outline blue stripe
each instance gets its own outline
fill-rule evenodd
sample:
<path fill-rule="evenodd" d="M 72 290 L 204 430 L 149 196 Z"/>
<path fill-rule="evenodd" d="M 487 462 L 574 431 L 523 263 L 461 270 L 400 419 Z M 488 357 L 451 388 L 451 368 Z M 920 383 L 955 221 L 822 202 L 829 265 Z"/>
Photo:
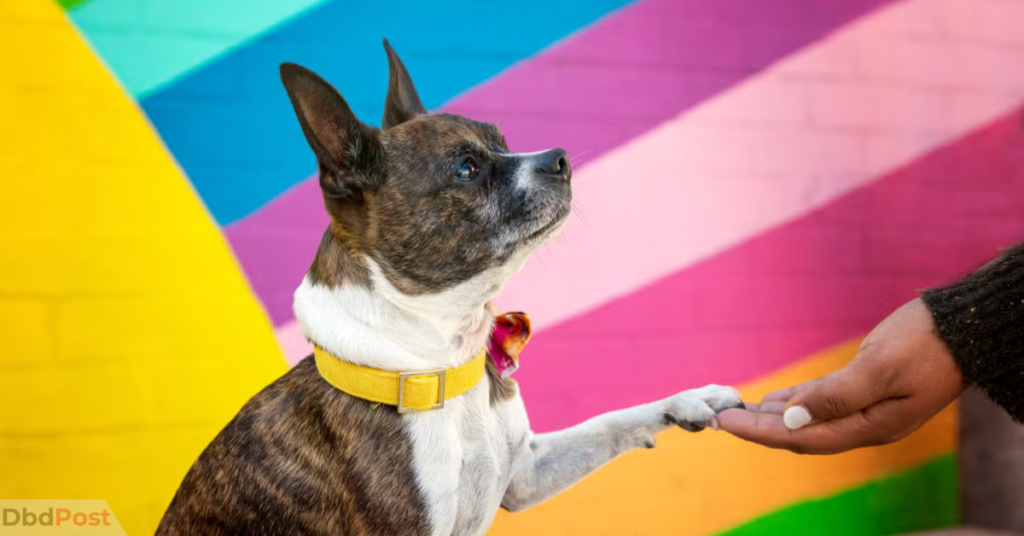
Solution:
<path fill-rule="evenodd" d="M 277 65 L 290 60 L 312 69 L 337 86 L 357 115 L 366 123 L 379 124 L 387 82 L 387 60 L 380 40 L 387 36 L 412 74 L 425 106 L 434 109 L 448 100 L 628 2 L 624 0 L 532 0 L 510 7 L 507 3 L 458 0 L 445 3 L 442 9 L 433 3 L 411 0 L 391 0 L 384 2 L 334 1 L 312 10 L 142 100 L 141 105 L 219 223 L 225 225 L 244 217 L 313 172 L 316 166 L 278 78 Z"/>

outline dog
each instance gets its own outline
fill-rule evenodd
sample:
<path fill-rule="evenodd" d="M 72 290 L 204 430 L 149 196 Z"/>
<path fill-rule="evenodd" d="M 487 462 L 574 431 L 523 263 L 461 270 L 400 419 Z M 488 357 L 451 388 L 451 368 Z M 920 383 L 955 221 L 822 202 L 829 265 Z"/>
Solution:
<path fill-rule="evenodd" d="M 477 535 L 486 533 L 500 507 L 517 513 L 555 496 L 614 458 L 634 448 L 654 447 L 656 434 L 673 425 L 695 432 L 709 425 L 716 412 L 743 405 L 735 389 L 713 385 L 685 391 L 662 400 L 601 415 L 573 427 L 552 433 L 533 434 L 516 384 L 497 368 L 495 344 L 486 352 L 496 319 L 488 305 L 533 251 L 560 231 L 571 211 L 571 165 L 563 149 L 526 153 L 511 153 L 498 127 L 457 115 L 427 112 L 402 61 L 385 39 L 390 74 L 381 129 L 361 123 L 335 88 L 311 71 L 294 64 L 282 64 L 279 72 L 300 124 L 319 164 L 319 183 L 330 220 L 312 264 L 293 300 L 297 320 L 317 351 L 251 399 L 209 445 L 187 473 L 159 526 L 157 535 Z M 410 399 L 415 382 L 419 401 Z"/>

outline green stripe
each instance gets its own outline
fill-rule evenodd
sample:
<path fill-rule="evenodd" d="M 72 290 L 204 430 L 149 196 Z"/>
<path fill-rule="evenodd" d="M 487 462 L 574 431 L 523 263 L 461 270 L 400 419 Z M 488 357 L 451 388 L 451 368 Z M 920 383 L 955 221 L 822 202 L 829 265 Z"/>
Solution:
<path fill-rule="evenodd" d="M 66 10 L 69 10 L 83 3 L 88 0 L 55 0 L 59 5 Z"/>
<path fill-rule="evenodd" d="M 773 536 L 777 535 L 798 536 L 882 536 L 955 526 L 959 519 L 957 468 L 955 454 L 948 454 L 911 470 L 873 481 L 863 486 L 829 497 L 800 503 L 772 513 L 725 532 L 719 536 Z M 772 493 L 768 485 L 762 492 Z"/>

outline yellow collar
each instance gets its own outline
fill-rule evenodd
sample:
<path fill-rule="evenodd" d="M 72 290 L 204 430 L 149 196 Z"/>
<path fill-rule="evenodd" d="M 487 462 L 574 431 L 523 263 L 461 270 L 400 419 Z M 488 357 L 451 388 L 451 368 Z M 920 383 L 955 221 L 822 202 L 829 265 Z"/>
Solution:
<path fill-rule="evenodd" d="M 314 346 L 315 363 L 322 377 L 335 388 L 355 397 L 396 407 L 399 414 L 443 408 L 446 399 L 461 395 L 477 384 L 484 376 L 487 354 L 486 349 L 466 364 L 450 369 L 439 369 L 417 372 L 395 372 L 365 367 L 346 362 L 318 347 Z"/>

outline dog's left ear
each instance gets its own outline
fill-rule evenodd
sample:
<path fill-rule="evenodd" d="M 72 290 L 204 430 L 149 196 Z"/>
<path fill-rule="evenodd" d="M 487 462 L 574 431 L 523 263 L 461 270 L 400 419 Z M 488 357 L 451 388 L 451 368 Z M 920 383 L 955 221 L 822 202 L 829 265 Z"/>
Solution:
<path fill-rule="evenodd" d="M 423 115 L 427 113 L 425 108 L 421 102 L 413 83 L 402 61 L 385 38 L 383 43 L 388 56 L 390 73 L 388 91 L 385 104 L 384 116 L 382 122 L 382 128 L 387 129 L 405 122 L 419 115 Z"/>
<path fill-rule="evenodd" d="M 292 63 L 283 63 L 280 68 L 281 78 L 295 111 L 301 127 L 319 163 L 319 182 L 325 196 L 336 199 L 356 199 L 363 190 L 372 189 L 380 184 L 383 176 L 381 166 L 383 151 L 378 136 L 380 129 L 365 125 L 358 120 L 346 102 L 333 86 L 308 69 Z"/>

